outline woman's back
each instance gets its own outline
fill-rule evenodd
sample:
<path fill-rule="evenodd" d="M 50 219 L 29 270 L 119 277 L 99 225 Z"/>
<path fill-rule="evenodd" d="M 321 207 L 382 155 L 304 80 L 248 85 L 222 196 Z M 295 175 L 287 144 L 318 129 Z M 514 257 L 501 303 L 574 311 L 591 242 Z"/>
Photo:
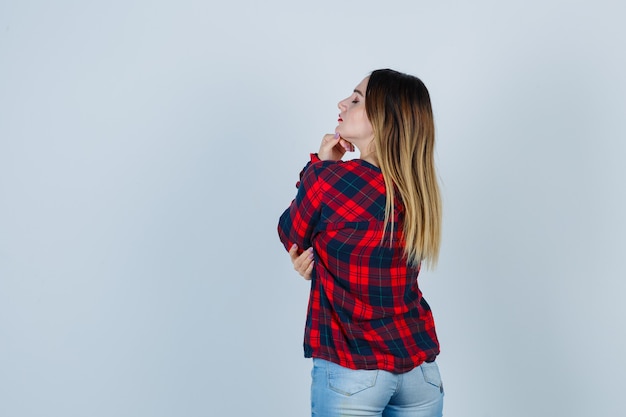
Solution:
<path fill-rule="evenodd" d="M 386 194 L 384 179 L 379 168 L 363 160 L 356 159 L 348 162 L 320 161 L 311 163 L 303 172 L 297 196 L 291 206 L 281 217 L 279 224 L 279 234 L 286 247 L 310 235 L 309 245 L 314 248 L 316 266 L 311 291 L 305 338 L 305 356 L 319 357 L 353 369 L 382 369 L 394 372 L 405 372 L 425 361 L 434 359 L 439 350 L 430 308 L 421 295 L 417 282 L 419 268 L 407 265 L 402 238 L 402 220 L 404 211 L 400 202 L 396 201 L 392 246 L 383 240 Z"/>

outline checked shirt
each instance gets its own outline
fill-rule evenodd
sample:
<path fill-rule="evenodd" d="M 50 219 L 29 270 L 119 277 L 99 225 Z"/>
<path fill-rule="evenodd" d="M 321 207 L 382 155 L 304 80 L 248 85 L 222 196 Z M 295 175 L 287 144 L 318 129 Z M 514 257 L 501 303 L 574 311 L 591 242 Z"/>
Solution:
<path fill-rule="evenodd" d="M 398 373 L 409 371 L 423 362 L 434 360 L 440 351 L 431 310 L 418 287 L 419 266 L 409 267 L 403 254 L 402 231 L 403 207 L 401 201 L 395 201 L 393 243 L 391 247 L 387 238 L 381 245 L 386 199 L 384 179 L 379 168 L 363 160 L 339 161 L 321 161 L 313 154 L 310 161 L 302 172 L 296 197 L 280 218 L 278 228 L 279 236 L 287 251 L 295 242 L 301 250 L 313 246 L 315 263 L 311 285 L 304 340 L 305 357 L 321 358 L 352 369 L 378 369 Z"/>

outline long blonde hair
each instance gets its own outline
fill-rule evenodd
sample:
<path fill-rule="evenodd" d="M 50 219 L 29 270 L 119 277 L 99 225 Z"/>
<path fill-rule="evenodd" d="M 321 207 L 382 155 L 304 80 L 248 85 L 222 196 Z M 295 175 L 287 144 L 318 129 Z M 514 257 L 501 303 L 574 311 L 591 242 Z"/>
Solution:
<path fill-rule="evenodd" d="M 384 230 L 390 230 L 390 240 L 393 235 L 394 223 L 394 202 L 397 191 L 405 209 L 403 224 L 404 252 L 408 263 L 415 266 L 425 260 L 428 267 L 434 267 L 437 263 L 440 247 L 442 215 L 441 200 L 434 161 L 435 131 L 430 97 L 427 89 L 419 78 L 388 69 L 383 69 L 371 72 L 367 87 L 365 100 L 366 112 L 374 132 L 374 144 L 379 165 L 384 178 L 386 189 L 386 200 Z"/>

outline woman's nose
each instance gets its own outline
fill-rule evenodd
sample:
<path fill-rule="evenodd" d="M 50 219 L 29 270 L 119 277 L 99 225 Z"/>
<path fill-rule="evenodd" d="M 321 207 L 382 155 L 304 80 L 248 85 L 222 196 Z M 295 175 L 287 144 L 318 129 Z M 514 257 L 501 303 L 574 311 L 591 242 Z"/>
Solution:
<path fill-rule="evenodd" d="M 345 102 L 345 100 L 341 100 L 343 101 L 338 102 L 338 107 L 342 112 L 346 107 L 346 106 L 344 102 Z"/>

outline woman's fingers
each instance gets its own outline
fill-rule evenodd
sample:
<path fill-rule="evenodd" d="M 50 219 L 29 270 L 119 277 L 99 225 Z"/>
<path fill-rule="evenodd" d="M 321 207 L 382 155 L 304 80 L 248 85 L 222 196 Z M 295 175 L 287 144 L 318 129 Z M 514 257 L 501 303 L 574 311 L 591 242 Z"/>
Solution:
<path fill-rule="evenodd" d="M 313 268 L 314 266 L 314 262 L 312 259 L 308 267 L 304 272 L 305 273 L 301 274 L 305 280 L 311 280 Z"/>
<path fill-rule="evenodd" d="M 288 252 L 290 256 L 292 262 L 293 264 L 294 260 L 298 258 L 298 246 L 295 244 L 293 244 L 289 250 Z"/>
<path fill-rule="evenodd" d="M 304 278 L 307 280 L 311 279 L 313 267 L 313 250 L 314 249 L 310 248 L 301 253 L 303 254 L 298 254 L 298 248 L 295 244 L 290 248 L 289 253 L 290 257 L 295 270 Z"/>
<path fill-rule="evenodd" d="M 301 276 L 305 277 L 305 273 L 310 267 L 313 261 L 313 249 L 309 248 L 300 255 L 297 259 L 293 261 L 294 268 Z"/>
<path fill-rule="evenodd" d="M 343 148 L 339 149 L 338 145 L 340 138 L 338 134 L 326 134 L 323 138 L 318 153 L 318 157 L 322 160 L 338 160 L 342 157 L 344 152 Z"/>
<path fill-rule="evenodd" d="M 353 152 L 355 149 L 353 144 L 342 138 L 341 138 L 339 142 L 340 145 L 344 148 L 346 152 Z"/>
<path fill-rule="evenodd" d="M 337 133 L 333 134 L 328 134 L 324 135 L 320 149 L 318 153 L 318 157 L 322 160 L 332 160 L 337 161 L 341 159 L 346 152 L 350 151 L 354 151 L 354 145 L 348 141 L 340 137 L 341 136 Z"/>

